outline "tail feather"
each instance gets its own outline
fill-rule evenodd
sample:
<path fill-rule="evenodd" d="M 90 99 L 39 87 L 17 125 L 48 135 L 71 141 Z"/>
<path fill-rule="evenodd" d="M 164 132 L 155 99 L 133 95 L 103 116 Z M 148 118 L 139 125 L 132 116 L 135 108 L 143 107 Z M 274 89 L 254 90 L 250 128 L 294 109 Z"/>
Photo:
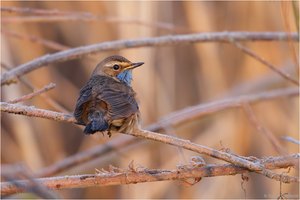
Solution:
<path fill-rule="evenodd" d="M 87 134 L 93 134 L 98 131 L 102 132 L 103 131 L 107 130 L 109 126 L 108 124 L 103 117 L 102 114 L 96 113 L 93 114 L 92 113 L 90 117 L 89 115 L 90 121 L 91 122 L 87 124 L 84 130 L 84 133 Z"/>

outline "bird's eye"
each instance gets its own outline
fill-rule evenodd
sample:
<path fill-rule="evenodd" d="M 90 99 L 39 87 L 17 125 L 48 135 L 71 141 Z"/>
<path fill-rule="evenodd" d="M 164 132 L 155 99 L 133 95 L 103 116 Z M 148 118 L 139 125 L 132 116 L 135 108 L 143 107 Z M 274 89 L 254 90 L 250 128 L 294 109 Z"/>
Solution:
<path fill-rule="evenodd" d="M 115 70 L 119 70 L 120 68 L 120 66 L 116 64 L 113 66 L 114 71 Z"/>

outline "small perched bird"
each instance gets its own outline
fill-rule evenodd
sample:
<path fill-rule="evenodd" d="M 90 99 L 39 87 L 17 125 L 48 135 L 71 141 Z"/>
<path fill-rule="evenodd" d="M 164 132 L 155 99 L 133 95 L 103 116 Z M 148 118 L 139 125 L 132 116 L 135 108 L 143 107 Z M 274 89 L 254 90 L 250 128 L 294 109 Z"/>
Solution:
<path fill-rule="evenodd" d="M 91 77 L 84 87 L 81 89 L 74 113 L 75 118 L 80 125 L 85 125 L 84 134 L 93 134 L 96 132 L 107 132 L 110 138 L 112 132 L 122 132 L 127 133 L 132 131 L 139 123 L 139 107 L 136 99 L 136 95 L 131 86 L 132 76 L 132 70 L 144 64 L 143 62 L 132 63 L 132 62 L 121 56 L 115 55 L 116 56 L 111 56 L 105 59 L 98 64 L 93 72 Z"/>

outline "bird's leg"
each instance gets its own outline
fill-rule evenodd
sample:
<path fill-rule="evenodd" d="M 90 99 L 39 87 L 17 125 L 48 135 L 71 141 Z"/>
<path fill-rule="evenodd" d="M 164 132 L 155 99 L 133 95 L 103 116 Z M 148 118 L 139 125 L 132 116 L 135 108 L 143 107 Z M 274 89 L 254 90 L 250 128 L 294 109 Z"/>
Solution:
<path fill-rule="evenodd" d="M 110 138 L 112 134 L 110 133 L 112 132 L 108 131 L 107 134 L 109 137 Z"/>

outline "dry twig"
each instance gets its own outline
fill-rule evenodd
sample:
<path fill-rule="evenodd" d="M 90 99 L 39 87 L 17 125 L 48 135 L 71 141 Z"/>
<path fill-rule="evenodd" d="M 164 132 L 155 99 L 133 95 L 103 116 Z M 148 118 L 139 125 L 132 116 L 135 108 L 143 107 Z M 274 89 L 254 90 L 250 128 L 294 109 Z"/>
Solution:
<path fill-rule="evenodd" d="M 46 92 L 56 87 L 56 84 L 52 83 L 49 84 L 38 90 L 29 94 L 23 96 L 19 98 L 9 101 L 7 102 L 12 104 L 21 102 L 31 99 L 36 96 Z"/>
<path fill-rule="evenodd" d="M 293 138 L 289 136 L 282 136 L 282 139 L 295 144 L 300 145 L 300 141 L 295 139 L 296 138 Z"/>
<path fill-rule="evenodd" d="M 252 57 L 268 67 L 273 71 L 275 72 L 287 80 L 299 86 L 299 81 L 293 78 L 288 74 L 276 67 L 272 64 L 270 63 L 266 60 L 256 54 L 255 52 L 248 48 L 244 46 L 237 42 L 233 41 L 232 43 L 238 48 L 248 55 Z"/>
<path fill-rule="evenodd" d="M 36 22 L 34 23 L 41 22 L 56 22 L 85 21 L 102 21 L 110 23 L 131 24 L 135 24 L 148 27 L 160 29 L 175 32 L 192 32 L 187 28 L 179 27 L 171 23 L 165 22 L 153 22 L 142 20 L 135 18 L 128 18 L 113 16 L 95 15 L 89 12 L 82 12 L 66 11 L 46 9 L 42 9 L 14 7 L 2 7 L 0 12 L 11 12 L 25 14 L 29 14 L 33 16 L 2 17 L 2 23 L 13 23 Z"/>
<path fill-rule="evenodd" d="M 15 38 L 28 40 L 32 42 L 36 42 L 36 43 L 44 45 L 46 47 L 56 50 L 60 51 L 70 49 L 70 47 L 66 46 L 56 42 L 42 38 L 35 36 L 20 34 L 20 33 L 2 29 L 1 32 L 2 33 L 5 35 L 15 37 Z"/>
<path fill-rule="evenodd" d="M 131 184 L 146 182 L 174 180 L 182 180 L 190 178 L 198 179 L 201 177 L 207 177 L 231 175 L 241 174 L 247 172 L 247 170 L 231 164 L 226 164 L 218 165 L 208 165 L 200 167 L 190 167 L 171 170 L 153 169 L 148 169 L 144 168 L 132 170 L 132 169 L 114 171 L 108 172 L 104 172 L 97 174 L 91 174 L 67 176 L 35 179 L 35 181 L 51 189 L 83 188 L 85 187 L 114 185 Z M 299 161 L 299 154 L 293 154 L 293 155 L 277 157 L 272 157 L 255 162 L 263 166 L 265 168 L 271 170 L 271 169 L 282 168 L 293 166 Z M 19 188 L 9 182 L 1 183 L 1 195 L 8 195 L 25 191 L 21 188 Z M 282 181 L 286 183 L 298 182 L 298 177 L 286 176 Z M 26 185 L 29 181 L 19 181 L 17 182 Z"/>
<path fill-rule="evenodd" d="M 2 102 L 0 103 L 1 109 L 1 111 L 11 113 L 25 115 L 31 117 L 37 117 L 59 121 L 67 122 L 76 123 L 76 122 L 75 118 L 71 115 L 47 110 L 35 108 L 34 106 L 27 106 L 15 104 L 5 103 L 6 102 Z"/>
<path fill-rule="evenodd" d="M 1 177 L 2 177 L 7 181 L 13 185 L 18 188 L 20 188 L 24 191 L 33 193 L 40 197 L 44 199 L 57 199 L 59 198 L 58 194 L 54 193 L 54 191 L 49 191 L 47 187 L 46 188 L 43 184 L 39 184 L 34 178 L 28 169 L 23 165 L 15 164 L 17 165 L 1 165 Z M 25 184 L 20 183 L 20 179 L 24 179 L 28 182 Z M 1 192 L 1 196 L 3 195 Z"/>
<path fill-rule="evenodd" d="M 279 154 L 284 155 L 288 153 L 286 151 L 280 143 L 276 136 L 268 129 L 260 123 L 251 107 L 248 103 L 244 103 L 246 104 L 243 104 L 243 108 L 250 121 L 252 124 L 257 130 L 259 132 L 266 136 L 267 138 L 271 143 L 274 148 Z"/>
<path fill-rule="evenodd" d="M 27 63 L 21 65 L 9 71 L 2 74 L 1 79 L 1 85 L 5 84 L 9 82 L 13 79 L 21 76 L 34 70 L 47 65 L 55 63 L 69 60 L 79 58 L 85 55 L 103 51 L 118 50 L 128 48 L 133 48 L 151 46 L 161 46 L 174 45 L 195 43 L 202 42 L 227 42 L 232 40 L 237 41 L 264 41 L 283 40 L 292 39 L 294 42 L 299 40 L 297 32 L 290 35 L 282 32 L 218 32 L 211 33 L 201 33 L 181 35 L 164 36 L 148 38 L 144 38 L 131 40 L 121 40 L 106 42 L 74 48 L 49 55 L 45 55 Z"/>

